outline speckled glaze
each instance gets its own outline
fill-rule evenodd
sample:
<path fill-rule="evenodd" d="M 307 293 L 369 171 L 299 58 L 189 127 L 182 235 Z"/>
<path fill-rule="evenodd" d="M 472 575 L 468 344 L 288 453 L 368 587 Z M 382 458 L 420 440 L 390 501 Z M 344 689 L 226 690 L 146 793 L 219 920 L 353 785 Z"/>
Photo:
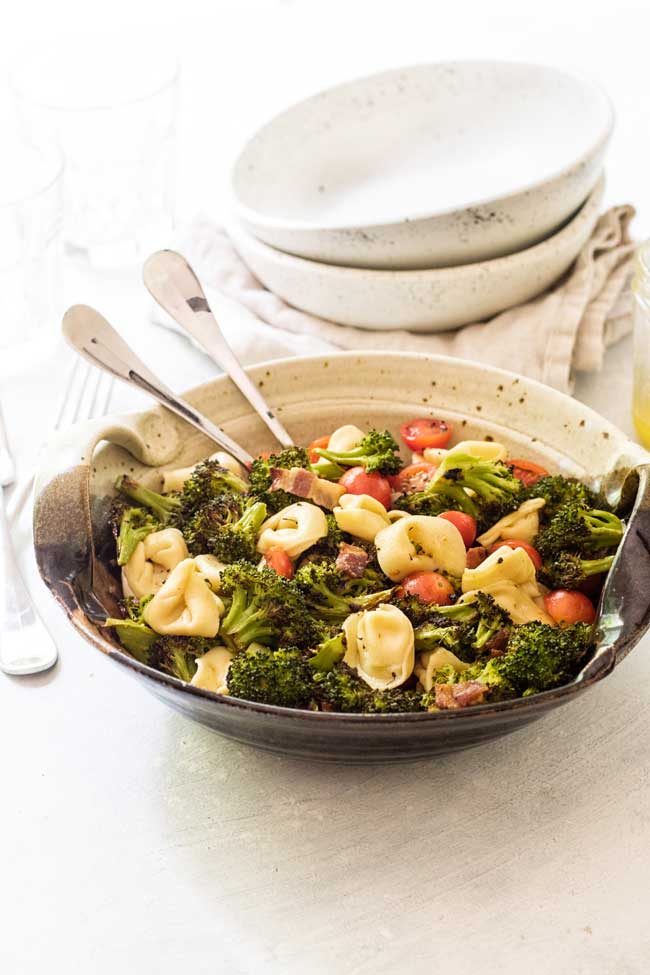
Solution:
<path fill-rule="evenodd" d="M 170 706 L 225 735 L 256 746 L 312 759 L 346 762 L 397 762 L 467 747 L 511 732 L 574 698 L 607 674 L 638 640 L 650 622 L 650 490 L 647 465 L 650 456 L 602 418 L 574 400 L 540 384 L 496 369 L 445 357 L 343 353 L 338 355 L 275 361 L 248 370 L 299 443 L 306 441 L 349 418 L 363 427 L 386 426 L 396 432 L 400 422 L 415 414 L 436 414 L 454 422 L 459 438 L 493 437 L 505 442 L 512 453 L 543 462 L 549 468 L 591 479 L 599 475 L 632 471 L 626 485 L 637 498 L 635 512 L 605 593 L 598 651 L 574 683 L 531 698 L 449 712 L 384 716 L 327 714 L 258 705 L 212 694 L 155 671 L 130 658 L 100 625 L 107 614 L 115 614 L 120 589 L 110 563 L 114 550 L 105 520 L 116 476 L 125 470 L 159 488 L 163 469 L 190 464 L 211 451 L 211 443 L 162 408 L 80 426 L 59 437 L 50 448 L 37 484 L 34 527 L 36 553 L 41 575 L 75 627 L 91 645 L 101 650 Z M 227 378 L 221 377 L 186 394 L 188 400 L 254 452 L 272 447 L 266 428 Z"/>
<path fill-rule="evenodd" d="M 555 231 L 585 200 L 598 180 L 613 125 L 613 109 L 604 94 L 589 83 L 549 67 L 528 64 L 472 61 L 423 65 L 390 71 L 334 87 L 290 108 L 261 128 L 242 150 L 233 170 L 232 187 L 236 216 L 256 237 L 287 253 L 342 266 L 391 269 L 410 269 L 452 266 L 495 258 L 529 247 Z"/>
<path fill-rule="evenodd" d="M 288 255 L 260 241 L 240 225 L 233 223 L 227 229 L 238 253 L 263 284 L 296 308 L 340 324 L 378 330 L 401 328 L 419 332 L 438 332 L 483 320 L 530 299 L 550 286 L 567 270 L 589 237 L 596 223 L 604 189 L 602 176 L 589 198 L 569 223 L 547 240 L 518 253 L 488 261 L 463 266 L 428 270 L 392 271 L 339 267 Z"/>

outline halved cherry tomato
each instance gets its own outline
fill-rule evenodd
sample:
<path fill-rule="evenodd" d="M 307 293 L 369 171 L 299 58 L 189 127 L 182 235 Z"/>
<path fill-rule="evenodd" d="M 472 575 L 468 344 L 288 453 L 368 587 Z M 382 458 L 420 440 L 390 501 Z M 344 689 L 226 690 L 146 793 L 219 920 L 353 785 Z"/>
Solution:
<path fill-rule="evenodd" d="M 549 475 L 549 472 L 542 466 L 530 461 L 521 459 L 513 459 L 506 462 L 513 467 L 513 475 L 523 483 L 527 487 L 537 483 L 540 479 Z"/>
<path fill-rule="evenodd" d="M 288 554 L 281 547 L 271 547 L 264 554 L 264 560 L 267 566 L 275 571 L 278 575 L 288 579 L 294 578 L 294 566 Z"/>
<path fill-rule="evenodd" d="M 537 572 L 542 566 L 542 559 L 538 551 L 530 544 L 525 541 L 518 539 L 504 539 L 491 545 L 488 550 L 488 554 L 490 555 L 504 545 L 514 549 L 522 548 L 530 558 L 534 565 Z"/>
<path fill-rule="evenodd" d="M 569 590 L 555 590 L 547 594 L 544 598 L 544 604 L 546 611 L 553 620 L 560 625 L 570 625 L 581 622 L 592 623 L 596 617 L 596 611 L 594 606 L 587 596 L 580 592 Z"/>
<path fill-rule="evenodd" d="M 422 491 L 430 480 L 437 469 L 435 465 L 423 461 L 410 464 L 403 468 L 398 474 L 389 476 L 388 479 L 393 490 L 406 494 Z"/>
<path fill-rule="evenodd" d="M 417 571 L 405 577 L 401 584 L 401 588 L 406 594 L 416 596 L 425 604 L 449 605 L 455 589 L 446 578 L 437 572 L 427 571 Z"/>
<path fill-rule="evenodd" d="M 307 449 L 310 463 L 315 465 L 321 459 L 319 454 L 315 453 L 315 448 L 327 448 L 330 440 L 330 435 L 323 435 L 310 443 Z"/>
<path fill-rule="evenodd" d="M 433 447 L 445 448 L 452 435 L 452 426 L 443 420 L 422 417 L 413 419 L 401 425 L 400 430 L 402 438 L 409 448 L 416 451 L 420 451 L 426 448 Z"/>
<path fill-rule="evenodd" d="M 367 473 L 363 467 L 354 467 L 347 470 L 340 478 L 338 483 L 345 488 L 346 493 L 359 495 L 366 494 L 378 500 L 387 510 L 391 506 L 391 486 L 387 478 L 376 472 Z"/>
<path fill-rule="evenodd" d="M 471 547 L 476 537 L 477 527 L 475 519 L 470 515 L 463 512 L 453 511 L 447 511 L 440 514 L 439 517 L 448 521 L 456 527 L 460 533 L 466 548 Z"/>

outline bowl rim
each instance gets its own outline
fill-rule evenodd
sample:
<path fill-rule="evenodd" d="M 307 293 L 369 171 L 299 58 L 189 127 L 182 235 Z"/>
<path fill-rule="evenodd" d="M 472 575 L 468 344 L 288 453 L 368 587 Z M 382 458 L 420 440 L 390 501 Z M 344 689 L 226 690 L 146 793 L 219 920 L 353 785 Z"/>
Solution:
<path fill-rule="evenodd" d="M 565 246 L 592 217 L 602 203 L 606 182 L 604 170 L 587 197 L 560 228 L 539 242 L 507 255 L 466 264 L 445 266 L 431 268 L 387 269 L 341 265 L 312 259 L 286 252 L 263 241 L 241 223 L 231 219 L 226 228 L 237 251 L 237 237 L 245 239 L 245 246 L 256 251 L 262 258 L 272 261 L 278 266 L 288 267 L 298 272 L 315 272 L 330 278 L 353 278 L 358 281 L 363 277 L 371 280 L 385 282 L 389 280 L 406 283 L 415 280 L 451 280 L 481 273 L 506 273 L 516 267 L 535 263 L 544 258 L 546 252 L 557 248 L 558 244 Z"/>
<path fill-rule="evenodd" d="M 580 168 L 610 142 L 616 118 L 613 102 L 605 90 L 585 73 L 529 60 L 478 59 L 453 59 L 430 62 L 421 62 L 353 78 L 325 88 L 290 105 L 257 127 L 244 143 L 231 166 L 228 187 L 230 205 L 243 220 L 267 229 L 314 233 L 351 232 L 368 229 L 387 229 L 401 226 L 406 223 L 418 223 L 465 212 L 470 209 L 502 204 L 564 178 Z M 545 177 L 525 183 L 510 192 L 492 197 L 473 199 L 460 206 L 408 214 L 393 220 L 378 219 L 361 223 L 319 222 L 273 217 L 242 202 L 236 184 L 239 169 L 249 148 L 258 136 L 291 113 L 311 103 L 316 103 L 331 95 L 364 83 L 390 79 L 406 72 L 428 69 L 454 67 L 514 68 L 540 70 L 578 85 L 600 103 L 605 115 L 605 124 L 601 133 L 587 149 L 571 162 Z"/>
<path fill-rule="evenodd" d="M 325 712 L 253 702 L 200 688 L 140 662 L 102 634 L 101 628 L 87 617 L 75 596 L 75 605 L 71 606 L 44 575 L 40 561 L 37 557 L 39 572 L 46 586 L 63 609 L 69 621 L 84 639 L 117 663 L 127 667 L 151 682 L 210 701 L 218 708 L 231 708 L 292 719 L 341 724 L 411 724 L 434 720 L 470 720 L 474 716 L 523 710 L 530 712 L 545 711 L 549 702 L 568 700 L 607 676 L 632 647 L 626 647 L 621 656 L 592 656 L 580 672 L 571 682 L 534 695 L 496 702 L 487 702 L 470 707 L 429 712 L 403 712 L 380 714 Z M 465 359 L 437 354 L 397 352 L 390 354 L 391 359 L 419 359 L 429 363 L 444 362 L 481 369 L 505 380 L 516 380 L 530 385 L 559 402 L 572 401 L 572 397 L 529 377 L 498 367 Z M 336 359 L 370 358 L 385 359 L 387 353 L 379 349 L 366 352 L 350 351 L 287 357 L 263 361 L 247 367 L 247 371 L 264 370 L 279 366 L 295 366 L 303 362 L 319 362 Z M 621 450 L 627 445 L 631 445 L 639 458 L 650 455 L 627 437 L 618 427 L 589 407 L 581 403 L 583 413 L 593 416 L 618 439 Z M 191 396 L 203 389 L 229 382 L 227 374 L 223 373 L 191 388 L 182 394 Z M 159 410 L 159 405 L 146 409 L 102 418 L 101 425 L 110 425 L 111 419 L 140 418 Z M 96 433 L 99 424 L 96 420 L 80 425 L 80 431 L 92 429 Z M 36 484 L 35 503 L 49 482 L 42 483 L 39 477 Z M 83 466 L 89 473 L 92 468 L 92 450 Z M 592 666 L 587 676 L 582 674 L 598 660 L 599 666 Z M 70 589 L 70 579 L 64 579 Z M 99 442 L 94 438 L 93 447 Z"/>

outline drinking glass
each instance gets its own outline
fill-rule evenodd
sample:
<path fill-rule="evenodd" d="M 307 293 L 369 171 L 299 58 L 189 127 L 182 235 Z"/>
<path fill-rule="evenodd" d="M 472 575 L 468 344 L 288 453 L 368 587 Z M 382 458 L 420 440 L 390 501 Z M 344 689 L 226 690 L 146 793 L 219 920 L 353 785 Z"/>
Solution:
<path fill-rule="evenodd" d="M 32 340 L 44 325 L 54 325 L 61 311 L 62 293 L 61 269 L 62 253 L 63 160 L 55 147 L 37 147 L 25 145 L 17 138 L 7 138 L 0 154 L 0 348 Z"/>
<path fill-rule="evenodd" d="M 23 61 L 10 77 L 20 127 L 26 141 L 50 139 L 59 145 L 66 160 L 64 236 L 69 249 L 86 251 L 93 267 L 116 267 L 138 262 L 152 250 L 169 244 L 172 230 L 175 183 L 178 63 L 175 57 L 151 44 L 115 42 L 106 37 L 77 44 L 68 52 L 57 49 L 51 56 L 41 52 L 35 60 Z"/>
<path fill-rule="evenodd" d="M 634 362 L 633 385 L 633 417 L 638 436 L 643 445 L 650 448 L 650 241 L 639 248 L 636 255 L 635 272 L 632 287 L 635 299 L 634 316 Z"/>

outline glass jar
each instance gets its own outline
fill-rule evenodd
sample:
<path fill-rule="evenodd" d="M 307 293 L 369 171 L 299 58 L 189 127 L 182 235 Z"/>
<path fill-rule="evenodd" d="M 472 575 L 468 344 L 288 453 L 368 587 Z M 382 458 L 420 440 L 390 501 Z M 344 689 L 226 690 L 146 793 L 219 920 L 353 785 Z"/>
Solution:
<path fill-rule="evenodd" d="M 636 255 L 635 270 L 632 286 L 635 299 L 634 308 L 634 364 L 633 387 L 633 419 L 639 439 L 645 447 L 650 448 L 650 241 L 639 248 Z"/>

